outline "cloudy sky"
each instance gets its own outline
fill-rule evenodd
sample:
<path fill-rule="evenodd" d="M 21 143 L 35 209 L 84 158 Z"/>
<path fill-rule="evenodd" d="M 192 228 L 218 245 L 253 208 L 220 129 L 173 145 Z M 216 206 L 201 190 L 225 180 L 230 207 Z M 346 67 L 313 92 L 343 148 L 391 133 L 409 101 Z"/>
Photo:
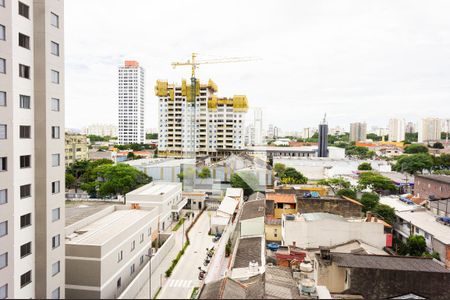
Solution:
<path fill-rule="evenodd" d="M 156 79 L 162 79 L 177 82 L 190 77 L 190 70 L 186 68 L 172 69 L 170 62 L 187 60 L 193 51 L 199 53 L 199 58 L 209 58 L 247 56 L 260 57 L 259 61 L 201 66 L 197 77 L 204 81 L 211 77 L 219 87 L 219 96 L 246 94 L 251 106 L 263 108 L 265 125 L 272 123 L 284 130 L 300 130 L 304 127 L 316 126 L 326 112 L 330 126 L 347 126 L 351 121 L 367 121 L 369 126 L 386 126 L 389 118 L 400 117 L 413 121 L 425 116 L 450 117 L 450 1 L 391 1 L 335 0 L 249 1 L 123 0 L 65 0 L 66 78 L 66 126 L 72 128 L 79 128 L 94 123 L 117 123 L 117 67 L 126 59 L 137 59 L 146 70 L 146 127 L 157 127 L 157 100 L 153 89 Z"/>

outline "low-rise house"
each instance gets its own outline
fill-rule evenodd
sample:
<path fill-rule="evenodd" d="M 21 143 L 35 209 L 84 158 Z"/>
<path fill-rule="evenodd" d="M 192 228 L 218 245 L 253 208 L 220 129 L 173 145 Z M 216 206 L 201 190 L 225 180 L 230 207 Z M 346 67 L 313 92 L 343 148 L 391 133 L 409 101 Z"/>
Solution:
<path fill-rule="evenodd" d="M 450 271 L 433 259 L 429 258 L 402 256 L 376 255 L 345 253 L 330 253 L 328 249 L 322 249 L 320 253 L 314 256 L 314 272 L 316 285 L 325 285 L 331 293 L 342 293 L 362 295 L 364 299 L 447 299 L 450 282 Z"/>
<path fill-rule="evenodd" d="M 207 198 L 207 194 L 204 192 L 182 192 L 182 197 L 187 199 L 188 201 L 188 207 L 190 204 L 190 208 L 194 210 L 202 210 L 205 206 L 205 202 Z"/>
<path fill-rule="evenodd" d="M 264 199 L 260 200 L 251 200 L 244 203 L 239 221 L 240 236 L 242 237 L 260 235 L 264 235 L 265 231 L 264 223 L 265 217 L 265 200 Z"/>
<path fill-rule="evenodd" d="M 417 197 L 428 201 L 428 205 L 434 214 L 441 216 L 446 216 L 450 217 L 450 175 L 416 175 L 414 182 L 414 195 Z"/>
<path fill-rule="evenodd" d="M 281 230 L 281 219 L 278 219 L 270 216 L 266 216 L 265 221 L 265 237 L 267 242 L 272 242 L 281 243 L 282 239 Z"/>
<path fill-rule="evenodd" d="M 246 280 L 237 281 L 231 278 L 227 277 L 223 278 L 219 280 L 205 285 L 200 293 L 200 299 L 264 299 L 264 288 L 263 277 L 260 275 L 252 277 Z"/>
<path fill-rule="evenodd" d="M 384 230 L 384 224 L 379 222 L 372 222 L 372 220 L 367 222 L 365 218 L 357 219 L 346 219 L 341 216 L 327 213 L 306 213 L 308 214 L 283 215 L 282 222 L 282 233 L 283 245 L 295 245 L 302 248 L 315 248 L 321 246 L 332 246 L 338 244 L 347 242 L 351 240 L 360 240 L 366 243 L 381 249 L 386 246 L 388 239 Z"/>
<path fill-rule="evenodd" d="M 253 237 L 245 237 L 238 239 L 232 258 L 231 269 L 231 273 L 230 277 L 235 280 L 239 281 L 243 280 L 247 280 L 254 276 L 256 276 L 264 273 L 266 264 L 265 253 L 265 241 L 264 236 L 257 236 Z"/>
<path fill-rule="evenodd" d="M 182 184 L 173 182 L 152 182 L 128 193 L 125 197 L 127 203 L 134 203 L 139 204 L 142 206 L 148 206 L 157 207 L 160 218 L 160 230 L 163 231 L 171 225 L 173 221 L 177 221 L 181 210 L 187 203 L 187 199 L 182 197 Z"/>
<path fill-rule="evenodd" d="M 85 299 L 117 298 L 133 280 L 136 275 L 148 261 L 147 254 L 151 253 L 152 244 L 158 237 L 158 209 L 154 207 L 140 207 L 136 205 L 122 205 L 120 206 L 109 206 L 98 211 L 95 208 L 78 217 L 72 214 L 70 220 L 65 229 L 66 273 L 66 298 L 71 299 Z"/>
<path fill-rule="evenodd" d="M 269 211 L 273 211 L 273 218 L 280 218 L 284 214 L 295 214 L 297 211 L 297 200 L 295 194 L 279 193 L 266 193 L 266 204 Z"/>
<path fill-rule="evenodd" d="M 244 193 L 242 188 L 227 188 L 225 194 L 226 197 L 230 197 L 236 200 L 240 203 L 244 202 L 243 201 Z"/>

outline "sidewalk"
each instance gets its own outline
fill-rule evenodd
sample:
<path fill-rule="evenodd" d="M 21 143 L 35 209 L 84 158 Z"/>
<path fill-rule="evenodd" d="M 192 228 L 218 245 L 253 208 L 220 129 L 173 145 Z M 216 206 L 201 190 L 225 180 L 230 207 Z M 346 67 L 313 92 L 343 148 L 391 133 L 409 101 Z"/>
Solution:
<path fill-rule="evenodd" d="M 168 254 L 158 267 L 152 274 L 151 282 L 152 292 L 152 299 L 160 287 L 164 286 L 167 280 L 165 276 L 165 271 L 169 268 L 171 264 L 173 259 L 175 259 L 179 252 L 182 248 L 182 243 L 186 241 L 186 239 L 183 235 L 183 225 L 175 232 L 172 231 L 172 229 L 178 222 L 174 222 L 170 227 L 163 232 L 166 233 L 175 233 L 175 245 Z M 139 292 L 136 299 L 149 299 L 149 282 L 148 279 L 143 287 Z M 184 226 L 185 231 L 192 222 L 196 216 L 201 212 L 198 211 L 194 211 L 195 215 L 194 218 L 186 219 Z"/>

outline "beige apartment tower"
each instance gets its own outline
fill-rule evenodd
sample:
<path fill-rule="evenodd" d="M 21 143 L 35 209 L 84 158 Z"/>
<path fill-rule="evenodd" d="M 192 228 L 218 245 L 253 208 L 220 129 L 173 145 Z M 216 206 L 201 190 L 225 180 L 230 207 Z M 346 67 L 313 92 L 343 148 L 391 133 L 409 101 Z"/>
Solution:
<path fill-rule="evenodd" d="M 350 126 L 350 135 L 349 137 L 350 141 L 358 142 L 359 141 L 364 141 L 366 140 L 367 132 L 367 124 L 365 123 L 357 122 L 355 123 L 351 123 Z"/>
<path fill-rule="evenodd" d="M 63 0 L 0 0 L 0 298 L 64 298 L 65 273 L 64 252 L 64 51 Z"/>

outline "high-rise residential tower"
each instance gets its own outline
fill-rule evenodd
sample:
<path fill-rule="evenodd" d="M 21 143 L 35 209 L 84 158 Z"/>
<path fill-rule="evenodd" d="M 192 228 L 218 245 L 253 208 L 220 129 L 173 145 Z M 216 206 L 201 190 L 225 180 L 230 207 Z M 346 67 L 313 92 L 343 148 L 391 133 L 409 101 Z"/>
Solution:
<path fill-rule="evenodd" d="M 248 109 L 248 104 L 246 96 L 236 95 L 231 98 L 218 98 L 215 94 L 217 90 L 217 85 L 209 79 L 208 84 L 201 84 L 197 79 L 195 103 L 192 98 L 191 87 L 184 79 L 181 85 L 176 86 L 165 81 L 157 81 L 155 89 L 156 94 L 159 98 L 159 118 L 158 149 L 160 155 L 167 155 L 184 156 L 213 154 L 220 149 L 226 150 L 243 149 L 245 140 L 245 115 Z"/>
<path fill-rule="evenodd" d="M 118 121 L 118 140 L 119 144 L 141 143 L 145 143 L 144 114 L 144 107 L 145 95 L 144 80 L 145 74 L 144 70 L 137 61 L 125 61 L 123 66 L 119 66 L 118 91 L 119 106 Z"/>
<path fill-rule="evenodd" d="M 418 133 L 418 142 L 429 142 L 436 141 L 440 140 L 441 136 L 442 128 L 442 120 L 438 118 L 424 118 L 419 122 Z"/>
<path fill-rule="evenodd" d="M 328 157 L 328 125 L 326 122 L 326 114 L 321 124 L 319 124 L 319 138 L 318 157 Z"/>
<path fill-rule="evenodd" d="M 256 145 L 262 145 L 263 141 L 263 113 L 261 108 L 254 108 L 254 117 L 253 121 L 254 135 L 254 140 L 253 144 Z"/>
<path fill-rule="evenodd" d="M 405 133 L 413 133 L 417 132 L 416 128 L 416 124 L 412 122 L 408 122 L 405 127 Z"/>
<path fill-rule="evenodd" d="M 355 123 L 351 123 L 350 126 L 350 135 L 349 137 L 350 141 L 355 141 L 353 142 L 361 141 L 365 141 L 367 136 L 367 124 L 363 122 L 357 122 Z"/>
<path fill-rule="evenodd" d="M 64 23 L 64 0 L 22 0 L 18 1 L 0 0 L 0 298 L 64 298 L 65 276 L 64 221 L 65 217 L 64 200 Z"/>
<path fill-rule="evenodd" d="M 393 141 L 397 142 L 404 141 L 405 139 L 405 120 L 403 119 L 394 118 L 389 120 L 389 141 Z"/>

